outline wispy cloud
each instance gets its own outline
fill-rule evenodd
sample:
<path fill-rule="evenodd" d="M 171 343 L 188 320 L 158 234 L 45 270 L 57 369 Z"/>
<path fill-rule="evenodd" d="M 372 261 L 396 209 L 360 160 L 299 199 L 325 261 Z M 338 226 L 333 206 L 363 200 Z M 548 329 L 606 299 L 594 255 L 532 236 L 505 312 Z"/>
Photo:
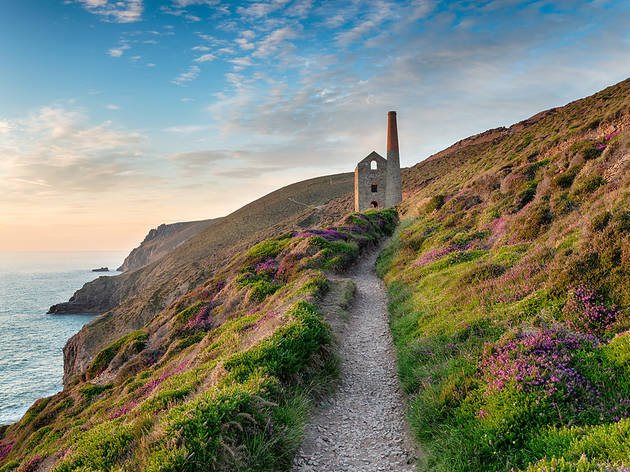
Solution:
<path fill-rule="evenodd" d="M 217 58 L 216 57 L 216 56 L 212 54 L 208 53 L 209 54 L 205 54 L 195 59 L 194 61 L 200 63 L 210 62 Z"/>
<path fill-rule="evenodd" d="M 237 9 L 237 13 L 244 16 L 249 17 L 259 18 L 264 17 L 281 8 L 291 0 L 271 0 L 264 2 L 255 2 L 245 7 L 240 5 Z"/>
<path fill-rule="evenodd" d="M 293 27 L 285 26 L 286 27 L 279 28 L 273 31 L 266 37 L 256 45 L 256 50 L 252 55 L 256 57 L 267 57 L 272 54 L 277 53 L 283 43 L 291 39 L 295 39 L 298 35 L 298 33 Z"/>
<path fill-rule="evenodd" d="M 117 105 L 111 104 L 107 104 L 106 107 L 107 109 L 115 111 L 120 110 L 120 107 Z"/>
<path fill-rule="evenodd" d="M 116 127 L 109 121 L 96 125 L 85 125 L 87 119 L 83 113 L 58 106 L 43 107 L 26 117 L 18 120 L 19 125 L 9 130 L 3 155 L 3 174 L 15 184 L 5 188 L 5 196 L 10 197 L 21 190 L 20 183 L 55 188 L 58 194 L 69 188 L 77 190 L 93 190 L 100 185 L 113 185 L 121 172 L 132 170 L 134 160 L 143 155 L 142 143 L 147 139 L 139 133 L 127 131 Z"/>
<path fill-rule="evenodd" d="M 252 62 L 250 58 L 248 57 L 237 57 L 239 58 L 230 59 L 229 62 L 238 66 L 244 67 L 251 66 Z"/>
<path fill-rule="evenodd" d="M 199 76 L 200 72 L 200 68 L 194 65 L 189 67 L 187 71 L 180 73 L 177 77 L 172 80 L 172 83 L 182 86 L 187 84 L 192 81 L 193 81 Z"/>
<path fill-rule="evenodd" d="M 114 57 L 121 57 L 124 53 L 126 50 L 130 49 L 130 45 L 126 44 L 121 45 L 121 46 L 109 49 L 107 53 L 108 53 L 109 56 Z"/>
<path fill-rule="evenodd" d="M 163 6 L 160 8 L 163 13 L 170 15 L 184 18 L 186 20 L 193 22 L 198 22 L 202 20 L 199 16 L 189 13 L 186 9 L 182 8 L 172 8 L 168 6 Z"/>
<path fill-rule="evenodd" d="M 86 10 L 101 17 L 106 21 L 122 23 L 128 23 L 140 21 L 143 13 L 143 0 L 77 0 Z"/>
<path fill-rule="evenodd" d="M 178 6 L 183 8 L 194 5 L 202 5 L 215 6 L 219 4 L 221 0 L 172 0 L 174 4 Z"/>
<path fill-rule="evenodd" d="M 11 130 L 15 127 L 14 126 L 11 122 L 2 120 L 0 120 L 0 134 L 8 134 L 10 130 Z"/>

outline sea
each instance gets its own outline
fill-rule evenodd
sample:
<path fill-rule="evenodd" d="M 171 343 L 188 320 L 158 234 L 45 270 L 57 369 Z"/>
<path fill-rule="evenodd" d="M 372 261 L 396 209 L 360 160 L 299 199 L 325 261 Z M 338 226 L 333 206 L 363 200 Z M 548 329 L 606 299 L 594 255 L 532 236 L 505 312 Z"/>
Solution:
<path fill-rule="evenodd" d="M 45 314 L 51 305 L 68 300 L 74 292 L 86 283 L 100 276 L 110 276 L 118 274 L 115 270 L 122 262 L 126 253 L 118 251 L 72 252 L 0 253 L 0 425 L 18 421 L 35 400 L 54 394 L 62 389 L 63 365 L 62 349 L 68 339 L 97 315 L 59 315 Z M 91 272 L 93 268 L 108 267 L 111 272 Z"/>

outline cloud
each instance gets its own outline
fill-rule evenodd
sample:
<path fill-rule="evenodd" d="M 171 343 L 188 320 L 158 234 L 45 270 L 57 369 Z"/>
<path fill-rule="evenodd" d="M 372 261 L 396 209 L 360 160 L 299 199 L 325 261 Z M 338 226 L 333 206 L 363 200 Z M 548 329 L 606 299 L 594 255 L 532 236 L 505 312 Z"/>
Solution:
<path fill-rule="evenodd" d="M 290 6 L 286 13 L 290 17 L 296 17 L 303 18 L 307 16 L 310 12 L 313 6 L 313 0 L 297 0 Z"/>
<path fill-rule="evenodd" d="M 108 50 L 108 54 L 112 57 L 120 57 L 125 53 L 123 52 L 129 49 L 130 49 L 130 45 L 124 44 L 120 46 L 115 48 L 112 48 Z"/>
<path fill-rule="evenodd" d="M 275 30 L 264 39 L 256 44 L 256 50 L 252 55 L 256 57 L 267 57 L 278 52 L 283 42 L 291 39 L 295 39 L 298 35 L 297 31 L 293 28 L 289 26 L 283 27 Z"/>
<path fill-rule="evenodd" d="M 339 44 L 343 46 L 346 46 L 360 39 L 363 39 L 365 35 L 369 32 L 374 31 L 378 24 L 376 21 L 371 20 L 367 20 L 346 31 L 337 34 L 336 38 Z"/>
<path fill-rule="evenodd" d="M 107 109 L 115 111 L 120 110 L 120 107 L 116 105 L 112 104 L 109 104 L 105 106 Z"/>
<path fill-rule="evenodd" d="M 196 51 L 207 51 L 212 50 L 209 47 L 205 46 L 196 46 L 192 48 L 191 49 L 191 50 Z"/>
<path fill-rule="evenodd" d="M 106 21 L 110 21 L 120 23 L 128 23 L 140 21 L 143 11 L 143 0 L 77 0 L 85 9 L 91 13 L 101 16 Z"/>
<path fill-rule="evenodd" d="M 216 57 L 216 56 L 212 54 L 205 54 L 195 59 L 194 61 L 199 63 L 210 62 L 217 58 Z"/>
<path fill-rule="evenodd" d="M 180 17 L 192 22 L 198 22 L 202 20 L 199 16 L 189 13 L 186 9 L 180 8 L 173 8 L 166 6 L 161 6 L 160 9 L 164 14 Z"/>
<path fill-rule="evenodd" d="M 268 173 L 286 170 L 286 166 L 273 166 L 265 167 L 254 166 L 250 167 L 240 167 L 214 171 L 212 173 L 213 175 L 226 178 L 240 180 L 244 180 L 257 179 Z"/>
<path fill-rule="evenodd" d="M 255 48 L 255 45 L 251 43 L 245 38 L 238 38 L 234 40 L 237 43 L 241 49 L 246 50 L 250 50 Z"/>
<path fill-rule="evenodd" d="M 10 122 L 8 121 L 0 120 L 0 134 L 8 134 L 13 128 L 14 130 L 14 125 Z"/>
<path fill-rule="evenodd" d="M 186 7 L 194 5 L 203 5 L 214 6 L 219 4 L 221 0 L 173 0 L 173 3 L 180 7 Z"/>
<path fill-rule="evenodd" d="M 170 160 L 184 163 L 190 166 L 201 166 L 206 165 L 212 162 L 229 159 L 233 156 L 232 151 L 218 150 L 202 150 L 200 151 L 193 151 L 177 153 L 169 156 L 168 159 Z"/>
<path fill-rule="evenodd" d="M 229 62 L 238 66 L 244 67 L 251 66 L 252 62 L 250 58 L 248 57 L 241 57 L 237 58 L 231 59 L 227 62 Z"/>
<path fill-rule="evenodd" d="M 199 76 L 200 72 L 200 68 L 194 65 L 189 67 L 187 71 L 181 73 L 175 78 L 171 82 L 179 86 L 183 86 L 194 80 Z"/>
<path fill-rule="evenodd" d="M 4 144 L 2 168 L 2 173 L 9 183 L 0 190 L 0 196 L 9 200 L 19 197 L 24 190 L 24 185 L 48 188 L 49 195 L 61 195 L 70 189 L 76 192 L 97 192 L 106 187 L 113 188 L 118 187 L 122 175 L 133 171 L 135 161 L 142 159 L 143 153 L 142 147 L 146 138 L 138 133 L 118 128 L 108 121 L 95 125 L 86 125 L 87 118 L 83 113 L 58 106 L 49 106 L 41 108 L 24 118 L 17 120 L 18 124 Z"/>
<path fill-rule="evenodd" d="M 241 6 L 237 7 L 237 14 L 247 17 L 259 18 L 267 16 L 286 5 L 291 0 L 272 0 L 265 2 L 255 2 L 246 7 Z"/>
<path fill-rule="evenodd" d="M 205 131 L 211 127 L 208 125 L 184 125 L 182 126 L 174 126 L 166 128 L 167 133 L 168 132 L 180 134 L 191 134 L 202 131 Z M 185 102 L 194 101 L 191 99 L 186 99 L 184 98 L 180 100 Z"/>

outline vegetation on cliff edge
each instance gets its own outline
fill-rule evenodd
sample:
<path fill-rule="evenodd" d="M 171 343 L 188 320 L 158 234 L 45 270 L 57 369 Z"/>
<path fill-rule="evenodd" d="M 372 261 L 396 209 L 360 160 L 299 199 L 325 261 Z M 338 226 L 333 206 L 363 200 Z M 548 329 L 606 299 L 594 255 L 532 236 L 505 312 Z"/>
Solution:
<path fill-rule="evenodd" d="M 316 305 L 329 288 L 326 271 L 342 270 L 354 261 L 362 249 L 395 230 L 398 220 L 394 210 L 350 214 L 334 227 L 290 232 L 262 242 L 235 257 L 210 278 L 166 308 L 142 328 L 119 339 L 96 355 L 87 369 L 74 377 L 67 388 L 58 394 L 35 402 L 20 422 L 0 430 L 0 471 L 32 471 L 44 468 L 59 472 L 96 470 L 109 471 L 286 470 L 299 444 L 312 399 L 329 389 L 338 365 L 330 350 L 329 327 Z"/>

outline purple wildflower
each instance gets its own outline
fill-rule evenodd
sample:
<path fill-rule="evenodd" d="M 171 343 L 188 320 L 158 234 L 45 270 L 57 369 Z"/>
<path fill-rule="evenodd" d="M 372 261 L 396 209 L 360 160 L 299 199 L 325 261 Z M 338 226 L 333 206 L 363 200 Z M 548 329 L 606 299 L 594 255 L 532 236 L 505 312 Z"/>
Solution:
<path fill-rule="evenodd" d="M 158 378 L 152 380 L 137 390 L 139 393 L 137 398 L 123 405 L 120 409 L 115 411 L 110 414 L 109 419 L 113 420 L 121 416 L 125 415 L 136 406 L 140 403 L 141 398 L 149 394 L 158 386 L 173 375 L 183 372 L 189 364 L 189 361 L 184 361 L 174 370 L 164 373 Z"/>
<path fill-rule="evenodd" d="M 190 330 L 199 329 L 208 329 L 212 326 L 212 322 L 211 318 L 212 310 L 218 305 L 215 303 L 208 303 L 201 309 L 199 311 L 196 317 L 188 321 L 185 327 Z"/>
<path fill-rule="evenodd" d="M 310 229 L 302 232 L 297 235 L 299 237 L 304 237 L 317 236 L 321 237 L 330 241 L 345 241 L 348 239 L 348 235 L 342 232 L 332 229 Z"/>
<path fill-rule="evenodd" d="M 3 442 L 5 441 L 0 441 L 0 462 L 4 460 L 8 455 L 11 451 L 15 443 L 15 441 Z"/>
<path fill-rule="evenodd" d="M 601 337 L 613 324 L 622 314 L 615 306 L 607 307 L 604 303 L 603 297 L 594 290 L 590 289 L 583 284 L 579 284 L 569 290 L 568 297 L 562 311 L 567 324 L 572 329 L 583 334 L 597 337 Z"/>
<path fill-rule="evenodd" d="M 269 272 L 273 273 L 277 270 L 278 264 L 275 259 L 271 258 L 268 259 L 256 265 L 255 270 L 256 274 L 259 274 L 265 272 Z"/>

